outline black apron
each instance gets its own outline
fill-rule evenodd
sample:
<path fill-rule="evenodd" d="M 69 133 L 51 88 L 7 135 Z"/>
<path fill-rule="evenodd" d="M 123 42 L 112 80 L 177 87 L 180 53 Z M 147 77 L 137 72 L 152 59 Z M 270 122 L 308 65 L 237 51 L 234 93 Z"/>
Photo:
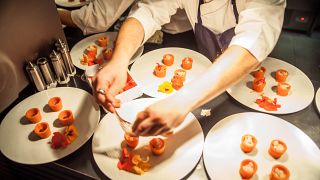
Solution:
<path fill-rule="evenodd" d="M 198 51 L 202 54 L 204 55 L 212 61 L 221 54 L 227 48 L 231 41 L 231 40 L 235 34 L 234 29 L 234 27 L 229 29 L 218 35 L 215 35 L 214 33 L 204 26 L 202 24 L 201 14 L 200 9 L 200 5 L 204 3 L 204 1 L 200 0 L 198 8 L 197 24 L 196 22 L 195 27 L 195 38 L 197 43 Z M 238 22 L 238 13 L 235 0 L 231 0 L 231 2 L 233 6 L 233 11 L 235 16 L 236 22 L 237 24 Z"/>

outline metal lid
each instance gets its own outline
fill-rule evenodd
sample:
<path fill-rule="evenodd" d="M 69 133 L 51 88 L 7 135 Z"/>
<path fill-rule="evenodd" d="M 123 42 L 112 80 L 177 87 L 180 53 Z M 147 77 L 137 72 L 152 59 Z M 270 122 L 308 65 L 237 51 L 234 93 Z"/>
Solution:
<path fill-rule="evenodd" d="M 43 65 L 47 63 L 47 59 L 44 57 L 42 57 L 37 60 L 37 64 Z"/>

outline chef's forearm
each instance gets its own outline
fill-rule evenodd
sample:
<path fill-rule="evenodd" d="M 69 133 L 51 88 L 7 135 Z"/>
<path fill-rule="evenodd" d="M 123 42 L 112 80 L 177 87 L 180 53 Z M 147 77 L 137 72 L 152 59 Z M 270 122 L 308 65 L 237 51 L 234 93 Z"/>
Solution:
<path fill-rule="evenodd" d="M 115 43 L 115 47 L 113 56 L 111 61 L 112 61 L 118 64 L 120 63 L 123 65 L 128 65 L 129 61 L 134 54 L 140 46 L 143 40 L 144 36 L 144 30 L 142 26 L 138 20 L 134 18 L 128 18 L 122 25 Z"/>
<path fill-rule="evenodd" d="M 73 21 L 71 17 L 71 11 L 63 9 L 58 8 L 57 10 L 60 18 L 61 23 L 67 26 L 72 27 L 77 27 L 75 23 Z"/>
<path fill-rule="evenodd" d="M 247 50 L 239 46 L 231 46 L 214 62 L 212 66 L 195 80 L 191 82 L 187 85 L 180 91 L 174 95 L 173 99 L 174 99 L 185 105 L 188 110 L 191 111 L 206 103 L 214 98 L 226 90 L 226 89 L 240 80 L 259 64 L 255 57 Z"/>

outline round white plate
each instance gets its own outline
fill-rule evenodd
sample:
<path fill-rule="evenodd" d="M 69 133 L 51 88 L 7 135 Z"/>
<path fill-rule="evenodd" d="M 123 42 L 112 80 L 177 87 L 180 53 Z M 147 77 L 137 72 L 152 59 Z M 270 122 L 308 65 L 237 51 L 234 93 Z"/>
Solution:
<path fill-rule="evenodd" d="M 117 149 L 121 149 L 121 144 L 124 145 L 123 141 L 124 139 L 124 134 L 114 114 L 108 113 L 101 121 L 94 135 L 92 143 L 93 155 L 95 161 L 102 172 L 111 179 L 180 179 L 186 176 L 190 172 L 192 171 L 199 161 L 201 156 L 204 142 L 204 137 L 202 129 L 198 121 L 193 114 L 190 113 L 179 127 L 174 130 L 174 134 L 167 137 L 166 140 L 166 148 L 164 154 L 157 156 L 152 155 L 149 151 L 144 149 L 143 147 L 148 144 L 153 137 L 140 137 L 138 146 L 135 148 L 134 152 L 138 152 L 138 154 L 143 154 L 143 157 L 149 155 L 152 168 L 147 172 L 140 176 L 135 174 L 118 169 L 117 166 L 118 159 L 107 156 L 100 152 Z M 126 106 L 125 103 L 121 109 L 126 109 L 129 107 L 135 107 L 136 110 L 145 108 L 149 104 L 153 103 L 157 99 L 149 98 L 144 98 L 131 101 Z M 126 112 L 124 111 L 118 110 L 121 116 Z M 130 116 L 135 116 L 137 112 L 135 112 Z M 128 109 L 128 113 L 134 112 Z"/>
<path fill-rule="evenodd" d="M 96 45 L 98 49 L 97 51 L 98 57 L 103 57 L 102 52 L 103 49 L 106 49 L 99 46 L 97 41 L 100 36 L 104 35 L 108 37 L 108 44 L 107 48 L 113 48 L 114 46 L 114 42 L 117 36 L 117 32 L 104 32 L 106 33 L 101 33 L 90 36 L 83 39 L 73 46 L 73 47 L 70 52 L 71 57 L 74 65 L 79 68 L 83 70 L 85 70 L 90 66 L 84 65 L 83 66 L 80 62 L 87 47 L 91 45 Z M 136 52 L 133 56 L 129 63 L 130 64 L 132 64 L 136 59 L 142 55 L 144 48 L 142 45 Z"/>
<path fill-rule="evenodd" d="M 163 48 L 155 50 L 151 51 L 145 54 L 135 61 L 130 70 L 132 75 L 141 87 L 143 92 L 144 93 L 152 97 L 166 97 L 173 94 L 166 94 L 158 91 L 158 86 L 165 81 L 171 82 L 171 78 L 173 77 L 174 71 L 178 69 L 182 69 L 181 66 L 182 58 L 189 57 L 193 58 L 193 66 L 191 70 L 187 70 L 186 80 L 185 84 L 189 82 L 198 76 L 212 65 L 211 61 L 207 58 L 201 54 L 192 50 L 181 48 Z M 156 77 L 153 73 L 155 67 L 158 63 L 163 64 L 162 59 L 163 55 L 168 53 L 173 54 L 174 56 L 174 63 L 172 66 L 168 66 L 167 69 L 166 77 L 162 78 Z"/>
<path fill-rule="evenodd" d="M 266 85 L 263 92 L 264 95 L 270 98 L 277 98 L 278 102 L 281 106 L 277 111 L 267 111 L 260 107 L 255 103 L 256 99 L 261 98 L 260 94 L 252 90 L 252 82 L 254 78 L 251 74 L 247 75 L 244 79 L 237 84 L 228 89 L 227 88 L 227 92 L 235 99 L 244 105 L 248 107 L 258 111 L 265 112 L 273 114 L 284 114 L 293 113 L 301 110 L 305 108 L 312 102 L 314 95 L 314 88 L 309 78 L 300 70 L 294 66 L 290 64 L 280 60 L 273 58 L 268 57 L 268 58 L 264 60 L 262 64 L 266 69 L 265 77 L 266 79 Z M 276 69 L 285 69 L 290 73 L 286 81 L 291 85 L 291 89 L 288 95 L 284 97 L 277 95 L 273 89 L 276 89 L 277 83 L 274 77 Z"/>
<path fill-rule="evenodd" d="M 80 89 L 68 87 L 60 87 L 39 92 L 27 98 L 15 106 L 6 116 L 3 120 L 0 127 L 0 147 L 1 151 L 5 156 L 13 161 L 24 164 L 41 164 L 51 162 L 62 158 L 72 153 L 82 146 L 92 135 L 98 125 L 100 117 L 100 110 L 93 97 L 88 93 Z M 74 123 L 78 131 L 79 135 L 75 141 L 64 149 L 53 150 L 50 146 L 51 145 L 47 143 L 51 141 L 53 132 L 59 131 L 62 132 L 65 127 L 60 127 L 57 119 L 60 111 L 68 109 L 72 111 L 75 119 Z M 39 139 L 33 132 L 35 124 L 30 123 L 25 118 L 25 112 L 29 109 L 35 107 L 39 108 L 42 116 L 42 122 L 48 122 L 51 132 L 51 136 L 45 139 Z M 47 105 L 48 99 L 55 96 L 59 96 L 62 100 L 63 108 L 58 112 L 52 112 Z"/>
<path fill-rule="evenodd" d="M 80 2 L 80 0 L 75 0 L 72 2 L 67 1 L 69 0 L 55 0 L 55 3 L 60 6 L 65 7 L 81 7 L 85 5 L 90 3 L 92 1 L 94 0 L 87 0 L 83 2 Z"/>
<path fill-rule="evenodd" d="M 320 87 L 317 91 L 316 96 L 314 99 L 316 104 L 316 106 L 318 110 L 319 114 L 320 112 Z"/>
<path fill-rule="evenodd" d="M 203 154 L 205 167 L 211 179 L 217 179 L 215 180 L 225 179 L 242 180 L 239 171 L 241 161 L 245 159 L 252 159 L 257 163 L 258 167 L 256 174 L 252 179 L 269 180 L 269 176 L 272 166 L 276 164 L 281 164 L 287 167 L 290 172 L 290 179 L 320 179 L 320 151 L 316 144 L 303 132 L 293 125 L 277 117 L 271 115 L 260 113 L 240 113 L 229 116 L 220 121 L 211 129 L 206 137 Z M 285 142 L 288 148 L 285 154 L 281 156 L 278 160 L 273 159 L 268 153 L 268 150 L 270 143 L 274 139 L 280 139 Z M 240 149 L 241 137 L 245 134 L 252 134 L 257 138 L 258 142 L 256 148 L 253 152 L 246 154 Z"/>

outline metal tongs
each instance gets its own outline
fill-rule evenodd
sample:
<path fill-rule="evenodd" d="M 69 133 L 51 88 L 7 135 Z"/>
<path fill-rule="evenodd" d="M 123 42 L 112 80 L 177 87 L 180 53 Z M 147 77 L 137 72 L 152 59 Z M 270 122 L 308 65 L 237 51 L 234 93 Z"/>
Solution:
<path fill-rule="evenodd" d="M 133 135 L 135 134 L 132 131 L 132 124 L 129 122 L 125 120 L 121 117 L 117 111 L 117 110 L 118 109 L 114 108 L 115 109 L 115 113 L 112 114 L 115 114 L 123 131 L 126 133 Z M 105 90 L 101 89 L 100 89 L 96 92 L 103 95 L 106 95 Z"/>
<path fill-rule="evenodd" d="M 123 119 L 119 114 L 116 109 L 115 107 L 115 113 L 114 113 L 116 116 L 122 129 L 125 133 L 127 133 L 131 135 L 135 135 L 134 134 L 132 131 L 132 124 L 129 122 Z"/>

